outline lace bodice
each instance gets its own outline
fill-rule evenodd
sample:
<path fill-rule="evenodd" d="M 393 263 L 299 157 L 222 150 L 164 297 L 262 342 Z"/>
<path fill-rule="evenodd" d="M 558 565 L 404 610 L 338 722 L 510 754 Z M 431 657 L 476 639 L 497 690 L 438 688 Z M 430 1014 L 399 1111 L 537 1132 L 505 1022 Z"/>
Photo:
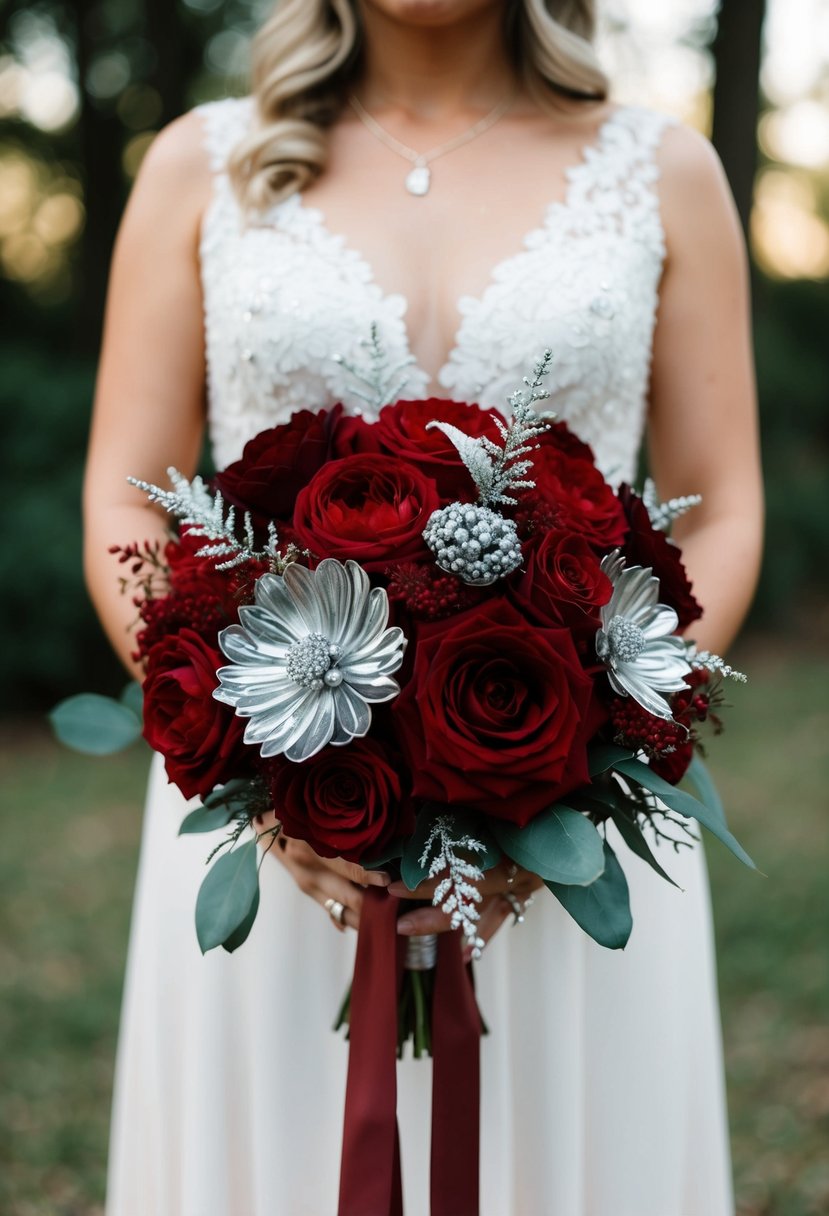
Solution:
<path fill-rule="evenodd" d="M 459 299 L 460 323 L 449 358 L 437 375 L 440 395 L 501 409 L 545 346 L 554 352 L 547 384 L 552 396 L 545 404 L 593 446 L 600 467 L 614 482 L 633 477 L 644 423 L 653 331 L 665 245 L 655 184 L 658 174 L 654 156 L 667 116 L 641 108 L 620 107 L 603 123 L 595 143 L 584 149 L 581 162 L 568 170 L 565 200 L 551 203 L 540 227 L 526 235 L 522 250 L 495 265 L 483 295 Z M 374 322 L 390 361 L 411 357 L 404 296 L 382 292 L 366 260 L 327 227 L 323 215 L 296 194 L 271 208 L 255 226 L 244 225 L 225 168 L 227 155 L 253 118 L 251 99 L 228 99 L 200 106 L 216 186 L 204 218 L 200 246 L 206 329 L 209 431 L 218 467 L 238 457 L 246 441 L 260 430 L 286 419 L 294 409 L 324 407 L 341 400 L 348 411 L 368 413 L 353 378 L 334 355 L 359 367 L 367 357 L 364 343 Z M 428 373 L 412 361 L 401 397 L 421 397 L 430 393 Z"/>

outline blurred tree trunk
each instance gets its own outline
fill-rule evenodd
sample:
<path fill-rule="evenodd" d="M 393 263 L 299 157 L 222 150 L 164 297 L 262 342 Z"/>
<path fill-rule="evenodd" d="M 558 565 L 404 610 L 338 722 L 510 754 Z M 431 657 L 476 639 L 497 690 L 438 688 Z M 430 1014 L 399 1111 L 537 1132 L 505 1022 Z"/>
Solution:
<path fill-rule="evenodd" d="M 757 126 L 759 111 L 759 78 L 761 54 L 761 37 L 766 0 L 721 0 L 718 16 L 718 26 L 712 49 L 715 66 L 712 141 L 722 161 L 733 192 L 744 231 L 748 231 L 757 162 Z"/>
<path fill-rule="evenodd" d="M 188 69 L 191 58 L 181 19 L 180 6 L 173 0 L 144 0 L 145 35 L 156 53 L 156 65 L 147 82 L 158 91 L 162 102 L 161 124 L 165 125 L 182 114 L 186 107 L 186 88 L 189 77 Z"/>
<path fill-rule="evenodd" d="M 110 256 L 123 206 L 124 184 L 121 160 L 123 147 L 123 128 L 114 110 L 97 106 L 84 85 L 97 39 L 93 28 L 95 0 L 74 0 L 76 52 L 81 102 L 78 130 L 79 152 L 84 191 L 85 222 L 80 251 L 80 279 L 79 302 L 74 315 L 76 347 L 83 353 L 97 353 L 100 340 Z"/>

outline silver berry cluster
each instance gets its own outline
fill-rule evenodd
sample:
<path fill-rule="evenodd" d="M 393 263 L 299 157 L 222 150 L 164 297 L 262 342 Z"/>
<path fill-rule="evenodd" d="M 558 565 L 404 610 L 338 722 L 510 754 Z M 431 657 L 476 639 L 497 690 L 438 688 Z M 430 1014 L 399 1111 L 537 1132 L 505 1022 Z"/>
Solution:
<path fill-rule="evenodd" d="M 426 543 L 433 552 L 439 568 L 462 578 L 467 584 L 483 586 L 488 585 L 512 572 L 521 564 L 521 547 L 514 521 L 487 507 L 477 504 L 463 504 L 455 502 L 433 513 L 423 534 Z"/>

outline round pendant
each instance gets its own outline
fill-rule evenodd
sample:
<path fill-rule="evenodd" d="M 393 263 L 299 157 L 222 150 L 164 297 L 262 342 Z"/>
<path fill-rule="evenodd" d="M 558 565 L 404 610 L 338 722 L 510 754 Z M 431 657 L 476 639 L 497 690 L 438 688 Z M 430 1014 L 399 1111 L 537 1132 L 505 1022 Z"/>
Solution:
<path fill-rule="evenodd" d="M 405 184 L 407 191 L 411 194 L 417 196 L 422 196 L 428 193 L 430 186 L 431 173 L 427 165 L 416 165 L 410 171 L 406 177 Z"/>

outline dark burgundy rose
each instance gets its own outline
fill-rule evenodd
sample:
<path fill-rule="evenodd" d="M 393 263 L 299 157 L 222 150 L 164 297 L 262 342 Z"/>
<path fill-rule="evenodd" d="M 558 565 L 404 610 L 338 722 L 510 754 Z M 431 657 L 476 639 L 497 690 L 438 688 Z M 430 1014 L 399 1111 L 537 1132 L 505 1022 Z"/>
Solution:
<path fill-rule="evenodd" d="M 336 419 L 332 433 L 330 459 L 338 459 L 349 455 L 375 453 L 382 451 L 375 423 L 370 423 L 358 415 L 350 415 L 343 412 Z"/>
<path fill-rule="evenodd" d="M 680 549 L 661 532 L 653 527 L 644 503 L 628 486 L 621 486 L 620 498 L 627 520 L 629 530 L 623 546 L 623 551 L 627 564 L 651 567 L 660 581 L 660 601 L 677 611 L 681 631 L 703 615 L 703 610 L 695 598 L 681 558 Z"/>
<path fill-rule="evenodd" d="M 261 432 L 246 444 L 241 458 L 216 475 L 213 483 L 227 501 L 238 509 L 250 511 L 258 527 L 265 527 L 270 520 L 289 521 L 299 492 L 332 456 L 333 434 L 342 413 L 342 405 L 336 405 L 333 409 L 314 412 L 303 410 L 293 413 L 289 421 Z"/>
<path fill-rule="evenodd" d="M 515 587 L 514 594 L 520 605 L 525 605 L 533 616 L 548 624 L 568 626 L 578 638 L 592 636 L 600 626 L 599 608 L 608 602 L 612 593 L 612 585 L 601 569 L 600 560 L 585 538 L 572 533 L 551 531 L 543 535 L 538 543 L 529 548 L 525 572 Z"/>
<path fill-rule="evenodd" d="M 536 483 L 535 488 L 522 494 L 518 515 L 531 518 L 540 514 L 546 526 L 581 534 L 593 545 L 602 550 L 609 550 L 621 544 L 626 533 L 626 518 L 617 495 L 592 462 L 570 453 L 560 446 L 548 443 L 533 453 L 533 469 L 529 475 Z M 574 438 L 567 432 L 567 442 Z"/>
<path fill-rule="evenodd" d="M 168 776 L 188 798 L 198 795 L 204 798 L 217 785 L 249 772 L 253 751 L 243 743 L 244 722 L 237 718 L 231 708 L 213 699 L 212 692 L 218 683 L 216 672 L 225 662 L 222 655 L 193 630 L 184 628 L 177 634 L 161 641 L 152 650 L 144 683 L 144 736 L 152 747 L 163 755 Z"/>
<path fill-rule="evenodd" d="M 399 757 L 371 738 L 354 739 L 348 746 L 329 746 L 300 765 L 281 758 L 268 762 L 268 777 L 273 809 L 287 836 L 307 841 L 321 857 L 340 857 L 357 862 L 370 859 L 395 838 L 411 834 L 414 827 L 414 815 L 401 783 Z"/>
<path fill-rule="evenodd" d="M 539 436 L 537 441 L 542 448 L 549 447 L 555 449 L 569 458 L 586 461 L 590 465 L 595 464 L 595 457 L 591 447 L 575 435 L 564 421 L 555 421 Z"/>
<path fill-rule="evenodd" d="M 405 400 L 383 407 L 373 430 L 384 450 L 414 464 L 435 481 L 442 499 L 446 501 L 477 499 L 478 492 L 454 445 L 439 429 L 427 427 L 430 422 L 439 420 L 450 424 L 472 437 L 486 436 L 495 441 L 499 440 L 495 411 L 456 401 L 432 398 L 425 400 Z"/>
<path fill-rule="evenodd" d="M 574 788 L 589 781 L 586 748 L 605 716 L 593 697 L 594 683 L 582 668 L 569 631 L 532 625 L 506 600 L 497 599 L 443 622 L 420 628 L 413 673 L 393 707 L 398 736 L 412 772 L 414 794 L 441 802 L 467 806 L 523 826 L 538 812 Z"/>
<path fill-rule="evenodd" d="M 389 564 L 429 555 L 421 535 L 431 514 L 439 505 L 437 490 L 433 481 L 406 463 L 388 455 L 366 453 L 329 462 L 300 493 L 296 503 L 293 527 L 298 543 L 312 551 L 316 556 L 356 560 L 368 571 L 383 571 Z"/>

